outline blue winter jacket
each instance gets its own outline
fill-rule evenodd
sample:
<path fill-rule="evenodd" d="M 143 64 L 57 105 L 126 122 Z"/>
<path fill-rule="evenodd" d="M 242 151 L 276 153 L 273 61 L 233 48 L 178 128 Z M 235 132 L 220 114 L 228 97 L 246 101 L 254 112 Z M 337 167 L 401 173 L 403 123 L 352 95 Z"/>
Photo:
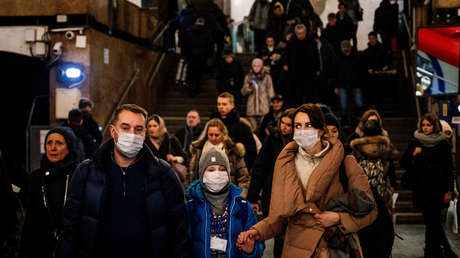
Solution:
<path fill-rule="evenodd" d="M 211 208 L 202 191 L 202 187 L 198 179 L 189 186 L 186 192 L 186 205 L 189 222 L 189 234 L 193 242 L 192 252 L 194 257 L 199 258 L 210 258 L 210 242 L 211 230 L 210 225 L 212 214 Z M 228 237 L 227 244 L 227 258 L 255 258 L 262 257 L 265 246 L 263 242 L 259 241 L 255 242 L 254 250 L 252 254 L 247 254 L 236 247 L 237 238 L 241 232 L 249 230 L 257 221 L 256 217 L 250 204 L 247 200 L 241 197 L 242 190 L 235 185 L 231 183 L 229 198 L 229 216 L 227 226 Z"/>
<path fill-rule="evenodd" d="M 71 181 L 67 200 L 64 208 L 63 233 L 56 249 L 56 258 L 87 258 L 94 257 L 101 235 L 101 221 L 110 186 L 109 169 L 112 161 L 111 157 L 115 142 L 111 140 L 99 148 L 95 155 L 93 160 L 86 160 L 78 166 Z M 146 168 L 145 177 L 144 198 L 146 217 L 148 218 L 149 236 L 151 243 L 151 257 L 163 258 L 168 257 L 189 257 L 190 245 L 188 235 L 183 233 L 187 230 L 186 212 L 184 194 L 182 187 L 177 177 L 166 162 L 154 156 L 145 144 L 138 156 L 137 162 L 143 162 Z"/>

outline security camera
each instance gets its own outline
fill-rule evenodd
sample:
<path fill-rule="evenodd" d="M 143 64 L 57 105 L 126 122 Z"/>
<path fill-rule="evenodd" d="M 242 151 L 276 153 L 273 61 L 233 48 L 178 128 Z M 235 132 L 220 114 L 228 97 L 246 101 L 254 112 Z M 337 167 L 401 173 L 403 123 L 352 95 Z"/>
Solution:
<path fill-rule="evenodd" d="M 75 37 L 75 33 L 72 31 L 66 31 L 65 34 L 66 39 L 70 40 L 74 38 Z"/>
<path fill-rule="evenodd" d="M 56 42 L 53 47 L 53 54 L 57 56 L 62 54 L 62 42 L 58 41 L 60 42 Z"/>

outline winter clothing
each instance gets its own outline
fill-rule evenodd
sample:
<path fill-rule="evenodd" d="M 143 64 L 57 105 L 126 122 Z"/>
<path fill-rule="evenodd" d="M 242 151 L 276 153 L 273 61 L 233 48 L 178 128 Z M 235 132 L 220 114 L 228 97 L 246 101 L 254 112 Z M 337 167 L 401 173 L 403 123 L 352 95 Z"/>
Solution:
<path fill-rule="evenodd" d="M 340 47 L 341 41 L 345 38 L 344 34 L 345 32 L 340 30 L 340 29 L 337 25 L 331 26 L 329 23 L 320 35 L 325 38 L 330 44 L 332 44 L 336 53 L 340 53 Z"/>
<path fill-rule="evenodd" d="M 250 177 L 244 159 L 245 150 L 244 146 L 240 143 L 235 144 L 231 141 L 227 142 L 223 142 L 223 149 L 227 155 L 230 165 L 230 169 L 227 171 L 230 172 L 230 181 L 239 186 L 243 191 L 244 196 L 246 196 L 250 181 Z M 198 164 L 202 155 L 204 146 L 205 146 L 207 139 L 203 139 L 203 140 L 192 143 L 191 147 L 191 151 L 192 157 L 190 161 L 188 179 L 186 185 L 191 184 L 195 180 L 199 178 L 199 168 Z"/>
<path fill-rule="evenodd" d="M 240 62 L 233 57 L 233 62 L 229 63 L 225 62 L 225 60 L 222 60 L 217 70 L 216 81 L 216 86 L 218 93 L 227 92 L 231 93 L 235 98 L 235 102 L 238 106 L 240 104 L 241 96 L 240 90 L 243 84 L 244 73 Z"/>
<path fill-rule="evenodd" d="M 381 69 L 385 66 L 387 66 L 391 63 L 389 59 L 390 57 L 386 52 L 383 45 L 379 42 L 375 45 L 376 46 L 372 46 L 369 42 L 368 44 L 368 48 L 363 52 L 363 60 L 366 70 L 371 69 L 375 71 L 383 70 Z"/>
<path fill-rule="evenodd" d="M 264 116 L 261 123 L 258 136 L 261 141 L 265 141 L 265 139 L 267 135 L 264 129 L 268 129 L 271 133 L 275 132 L 278 125 L 277 122 L 283 112 L 283 110 L 281 110 L 275 113 L 271 107 L 269 113 Z"/>
<path fill-rule="evenodd" d="M 323 38 L 319 38 L 316 42 L 317 49 L 319 60 L 320 74 L 317 78 L 319 90 L 318 90 L 320 102 L 330 105 L 333 103 L 333 96 L 334 84 L 336 76 L 337 70 L 336 72 L 337 62 L 336 54 L 334 48 L 328 41 Z"/>
<path fill-rule="evenodd" d="M 327 243 L 323 237 L 324 229 L 317 224 L 312 215 L 325 209 L 329 200 L 339 196 L 344 192 L 339 179 L 339 167 L 343 160 L 343 146 L 339 141 L 332 146 L 321 160 L 311 175 L 306 188 L 302 186 L 296 170 L 295 160 L 299 147 L 296 142 L 290 142 L 283 150 L 279 156 L 275 165 L 269 216 L 252 227 L 259 232 L 262 240 L 268 239 L 281 233 L 284 224 L 287 224 L 286 237 L 283 250 L 283 257 L 310 257 L 315 254 L 320 257 L 327 252 Z M 346 157 L 344 162 L 348 179 L 348 188 L 361 190 L 371 197 L 371 191 L 366 177 L 353 157 Z M 355 233 L 360 229 L 372 223 L 376 216 L 375 208 L 371 213 L 363 217 L 354 217 L 348 213 L 339 213 L 340 219 L 339 229 L 344 234 L 353 233 L 354 238 L 359 242 Z"/>
<path fill-rule="evenodd" d="M 270 3 L 269 3 L 265 0 L 256 0 L 252 6 L 250 10 L 249 16 L 249 20 L 251 24 L 253 29 L 255 29 L 266 30 L 270 8 Z"/>
<path fill-rule="evenodd" d="M 442 224 L 442 210 L 448 206 L 444 201 L 444 195 L 448 192 L 452 192 L 454 188 L 454 177 L 452 171 L 453 167 L 452 154 L 448 142 L 440 137 L 437 145 L 433 146 L 428 142 L 428 146 L 423 142 L 416 138 L 410 142 L 407 150 L 400 162 L 401 166 L 407 170 L 413 193 L 413 201 L 414 207 L 421 210 L 424 216 L 424 222 L 426 226 L 425 237 L 425 254 L 436 255 L 441 253 L 441 244 L 447 252 L 452 250 L 447 240 Z M 422 147 L 422 152 L 413 157 L 413 153 L 416 147 Z"/>
<path fill-rule="evenodd" d="M 100 129 L 99 131 L 99 126 L 92 116 L 88 111 L 82 110 L 83 118 L 83 122 L 82 126 L 87 129 L 86 130 L 92 137 L 93 141 L 95 142 L 96 148 L 99 147 L 102 141 L 102 135 Z"/>
<path fill-rule="evenodd" d="M 247 168 L 251 169 L 257 154 L 256 146 L 251 130 L 247 125 L 240 121 L 240 116 L 237 110 L 233 109 L 227 114 L 225 119 L 221 118 L 220 114 L 218 112 L 211 114 L 210 119 L 214 118 L 218 118 L 223 121 L 229 132 L 230 138 L 236 143 L 242 143 L 246 151 L 244 156 L 244 160 Z"/>
<path fill-rule="evenodd" d="M 33 171 L 30 176 L 27 188 L 26 197 L 26 204 L 27 210 L 21 240 L 21 244 L 19 257 L 53 257 L 53 253 L 56 247 L 57 239 L 61 234 L 63 227 L 63 223 L 62 216 L 64 203 L 69 196 L 68 187 L 72 176 L 76 167 L 83 157 L 83 152 L 77 138 L 70 128 L 58 127 L 49 131 L 45 138 L 45 144 L 50 134 L 57 133 L 64 137 L 69 153 L 65 158 L 57 162 L 50 162 L 45 153 L 42 157 L 40 169 Z"/>
<path fill-rule="evenodd" d="M 262 116 L 266 115 L 269 111 L 270 107 L 271 99 L 275 94 L 271 77 L 270 75 L 263 71 L 261 71 L 256 75 L 252 70 L 245 77 L 243 85 L 241 92 L 243 96 L 248 96 L 247 105 L 246 116 Z"/>
<path fill-rule="evenodd" d="M 256 241 L 253 253 L 247 254 L 237 248 L 236 244 L 239 233 L 247 230 L 256 223 L 257 219 L 248 201 L 240 196 L 242 191 L 231 183 L 229 190 L 229 197 L 227 202 L 228 212 L 228 216 L 226 224 L 225 232 L 222 236 L 227 240 L 227 244 L 225 257 L 248 257 L 260 257 L 263 255 L 264 245 L 262 241 Z M 190 236 L 193 240 L 193 257 L 199 258 L 206 257 L 211 257 L 210 248 L 210 239 L 212 229 L 210 225 L 212 216 L 208 201 L 203 194 L 202 186 L 197 179 L 188 189 L 186 193 L 188 218 L 190 222 L 189 232 Z"/>
<path fill-rule="evenodd" d="M 220 216 L 224 214 L 227 206 L 226 204 L 228 200 L 231 174 L 230 176 L 230 166 L 229 161 L 226 154 L 221 150 L 215 147 L 213 147 L 205 153 L 204 152 L 199 161 L 199 181 L 201 185 L 203 194 L 210 205 L 212 212 Z M 229 179 L 227 184 L 218 192 L 213 192 L 208 189 L 206 182 L 204 182 L 204 178 L 205 170 L 212 165 L 219 165 L 225 167 L 225 171 Z"/>
<path fill-rule="evenodd" d="M 191 128 L 185 124 L 184 128 L 178 130 L 175 135 L 181 144 L 183 151 L 189 155 L 190 145 L 193 141 L 197 140 L 201 133 L 204 127 L 199 124 L 196 126 Z"/>
<path fill-rule="evenodd" d="M 375 10 L 373 30 L 381 35 L 384 47 L 387 51 L 391 51 L 391 38 L 397 36 L 398 30 L 398 16 L 399 8 L 397 3 L 391 4 L 389 0 L 382 0 L 379 7 Z"/>
<path fill-rule="evenodd" d="M 70 123 L 66 125 L 74 132 L 74 133 L 80 140 L 83 145 L 84 150 L 85 158 L 91 158 L 96 151 L 98 146 L 95 139 L 93 137 L 83 125 L 77 125 Z"/>
<path fill-rule="evenodd" d="M 247 198 L 252 203 L 257 203 L 261 197 L 262 203 L 262 210 L 264 217 L 268 217 L 269 208 L 270 204 L 273 176 L 276 159 L 288 142 L 292 140 L 292 136 L 282 136 L 278 131 L 273 131 L 265 140 L 261 150 L 254 164 L 253 172 L 251 176 L 251 181 Z M 260 198 L 259 195 L 262 189 L 262 195 Z"/>
<path fill-rule="evenodd" d="M 113 159 L 114 141 L 110 140 L 99 148 L 93 160 L 88 160 L 82 163 L 76 170 L 69 189 L 68 199 L 64 212 L 63 235 L 60 239 L 56 253 L 56 257 L 92 257 L 96 254 L 102 252 L 100 244 L 105 236 L 101 234 L 101 226 L 107 223 L 108 199 L 112 191 L 121 191 L 121 189 L 114 189 L 111 181 L 110 170 L 114 163 Z M 187 224 L 183 219 L 186 215 L 182 187 L 176 176 L 167 163 L 159 159 L 152 154 L 148 147 L 144 145 L 137 157 L 135 164 L 138 163 L 144 167 L 143 199 L 137 200 L 143 203 L 145 220 L 143 220 L 144 226 L 148 231 L 147 239 L 152 244 L 149 244 L 151 257 L 188 257 L 188 236 L 182 233 L 186 231 Z M 113 233 L 114 237 L 124 238 L 121 233 Z"/>
<path fill-rule="evenodd" d="M 183 158 L 184 160 L 183 164 L 187 164 L 188 158 L 188 156 L 182 148 L 182 147 L 179 141 L 176 136 L 166 133 L 163 137 L 164 137 L 162 142 L 161 143 L 159 148 L 157 149 L 148 137 L 146 137 L 145 143 L 150 149 L 154 156 L 164 160 L 167 160 L 166 156 L 168 155 L 166 154 L 171 154 L 174 156 L 178 156 Z"/>
<path fill-rule="evenodd" d="M 319 57 L 315 42 L 307 38 L 300 40 L 295 36 L 288 42 L 286 49 L 286 55 L 283 56 L 283 64 L 288 66 L 288 90 L 287 88 L 288 95 L 287 99 L 295 101 L 294 105 L 297 106 L 307 102 L 317 102 L 317 95 L 318 89 L 313 83 L 317 71 L 320 71 Z"/>
<path fill-rule="evenodd" d="M 338 30 L 341 32 L 340 35 L 341 36 L 340 41 L 341 42 L 344 40 L 348 40 L 352 39 L 354 34 L 356 33 L 354 30 L 354 24 L 352 19 L 346 12 L 342 17 L 339 12 L 336 15 L 337 20 L 336 25 Z"/>
<path fill-rule="evenodd" d="M 16 212 L 18 207 L 18 203 L 15 194 L 12 189 L 12 185 L 7 172 L 4 165 L 2 157 L 0 160 L 0 203 L 2 203 L 2 211 L 0 214 L 0 228 L 2 229 L 0 232 L 0 253 L 4 253 L 7 258 L 7 248 L 6 248 L 8 241 L 14 240 L 16 236 L 18 224 L 18 220 Z"/>

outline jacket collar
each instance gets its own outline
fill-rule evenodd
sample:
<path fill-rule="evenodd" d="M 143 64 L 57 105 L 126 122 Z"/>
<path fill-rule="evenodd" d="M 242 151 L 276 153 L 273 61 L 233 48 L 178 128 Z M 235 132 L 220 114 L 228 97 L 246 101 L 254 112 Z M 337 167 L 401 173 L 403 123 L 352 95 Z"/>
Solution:
<path fill-rule="evenodd" d="M 210 117 L 211 119 L 214 118 L 218 118 L 222 120 L 227 127 L 234 124 L 239 123 L 240 119 L 240 116 L 238 111 L 234 108 L 228 113 L 225 119 L 221 117 L 220 113 L 218 112 L 213 113 Z M 230 129 L 229 127 L 228 129 Z"/>
<path fill-rule="evenodd" d="M 305 202 L 309 201 L 317 202 L 322 198 L 328 189 L 333 179 L 338 172 L 340 164 L 342 163 L 344 155 L 344 149 L 342 144 L 339 140 L 334 144 L 330 148 L 316 168 L 314 169 L 305 189 L 303 187 L 299 178 L 298 177 L 295 166 L 295 155 L 297 154 L 299 146 L 294 140 L 287 145 L 279 156 L 277 162 L 277 167 L 278 169 L 282 167 L 286 177 L 295 177 L 298 181 L 298 187 L 303 190 L 304 198 L 299 205 L 296 205 L 300 211 L 305 206 Z"/>

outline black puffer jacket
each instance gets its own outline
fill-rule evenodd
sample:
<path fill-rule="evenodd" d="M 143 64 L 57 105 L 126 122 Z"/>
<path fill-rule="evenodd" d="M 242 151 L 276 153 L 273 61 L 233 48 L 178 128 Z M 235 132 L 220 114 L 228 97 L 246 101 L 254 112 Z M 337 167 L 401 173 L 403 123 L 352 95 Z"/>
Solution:
<path fill-rule="evenodd" d="M 216 118 L 221 119 L 224 123 L 228 130 L 230 138 L 236 143 L 242 143 L 246 150 L 246 154 L 244 158 L 246 164 L 249 171 L 251 169 L 255 159 L 257 155 L 257 151 L 255 142 L 252 133 L 250 129 L 247 125 L 240 121 L 240 117 L 239 112 L 235 109 L 234 109 L 228 113 L 225 119 L 221 118 L 220 114 L 217 112 L 213 113 L 210 117 L 211 119 Z"/>
<path fill-rule="evenodd" d="M 101 216 L 104 212 L 104 202 L 107 198 L 110 181 L 108 171 L 112 161 L 111 157 L 115 142 L 111 140 L 100 147 L 95 156 L 94 160 L 86 160 L 77 168 L 72 179 L 64 213 L 63 228 L 63 234 L 59 241 L 55 257 L 61 258 L 74 257 L 94 257 L 100 235 Z M 137 162 L 141 162 L 148 168 L 145 175 L 144 199 L 146 216 L 149 227 L 152 257 L 188 257 L 189 249 L 189 240 L 187 236 L 187 223 L 184 219 L 186 215 L 183 190 L 181 185 L 174 173 L 166 162 L 155 157 L 145 145 L 138 155 L 139 159 Z"/>

